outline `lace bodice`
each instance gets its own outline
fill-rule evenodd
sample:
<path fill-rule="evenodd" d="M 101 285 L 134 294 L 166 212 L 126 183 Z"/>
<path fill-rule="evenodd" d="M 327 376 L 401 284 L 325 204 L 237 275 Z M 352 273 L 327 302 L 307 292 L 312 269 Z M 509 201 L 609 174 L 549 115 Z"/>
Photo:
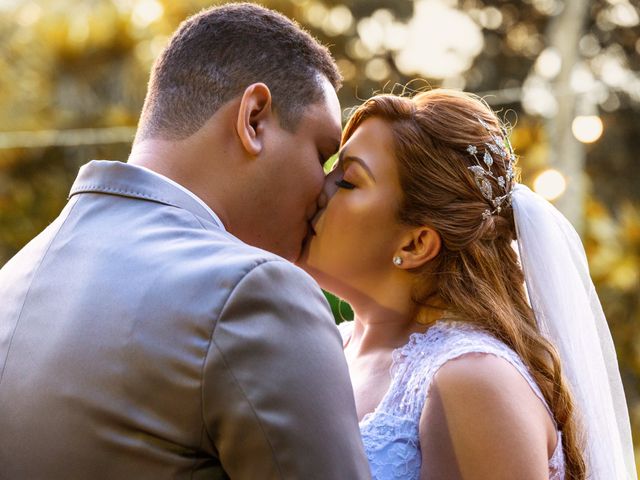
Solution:
<path fill-rule="evenodd" d="M 441 321 L 434 324 L 425 334 L 415 333 L 411 335 L 407 344 L 392 353 L 391 382 L 387 392 L 376 409 L 362 418 L 360 427 L 365 449 L 371 468 L 373 480 L 418 480 L 420 475 L 421 457 L 418 426 L 431 382 L 439 368 L 448 361 L 469 353 L 483 353 L 496 355 L 512 364 L 526 380 L 545 406 L 549 410 L 541 392 L 527 368 L 516 353 L 500 340 L 467 323 L 451 321 Z M 565 472 L 561 433 L 559 431 L 557 446 L 549 462 L 549 480 L 563 480 Z M 346 322 L 339 326 L 344 342 L 350 337 L 354 322 Z"/>

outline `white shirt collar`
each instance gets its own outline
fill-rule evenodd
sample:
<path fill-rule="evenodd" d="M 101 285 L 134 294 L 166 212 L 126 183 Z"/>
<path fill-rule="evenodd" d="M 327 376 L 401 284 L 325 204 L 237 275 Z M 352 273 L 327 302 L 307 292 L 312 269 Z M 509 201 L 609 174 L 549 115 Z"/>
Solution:
<path fill-rule="evenodd" d="M 178 188 L 190 196 L 202 206 L 211 216 L 214 221 L 222 230 L 226 231 L 224 225 L 220 219 L 212 209 L 201 199 L 195 194 L 183 186 L 171 179 L 165 176 L 146 167 L 129 163 L 128 165 L 138 168 L 144 169 L 145 171 L 149 172 L 174 186 Z"/>

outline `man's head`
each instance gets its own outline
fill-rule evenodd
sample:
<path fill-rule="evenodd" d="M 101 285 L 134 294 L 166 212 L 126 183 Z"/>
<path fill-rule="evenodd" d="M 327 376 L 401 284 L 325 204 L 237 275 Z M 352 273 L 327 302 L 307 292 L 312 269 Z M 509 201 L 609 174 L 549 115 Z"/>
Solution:
<path fill-rule="evenodd" d="M 324 181 L 323 163 L 338 149 L 341 135 L 341 115 L 336 90 L 340 85 L 341 77 L 328 50 L 283 15 L 252 4 L 242 3 L 208 9 L 186 20 L 174 35 L 154 65 L 134 147 L 129 161 L 151 168 L 177 181 L 203 199 L 220 216 L 228 231 L 247 243 L 266 249 L 291 260 L 298 259 L 304 239 L 309 232 L 309 220 L 315 215 Z"/>
<path fill-rule="evenodd" d="M 154 64 L 137 135 L 136 141 L 152 138 L 179 140 L 194 134 L 226 102 L 242 94 L 247 86 L 259 82 L 266 84 L 271 92 L 274 107 L 284 128 L 293 132 L 306 106 L 322 100 L 323 94 L 322 76 L 326 78 L 336 91 L 341 86 L 341 76 L 328 50 L 288 18 L 274 11 L 249 3 L 237 3 L 207 9 L 184 21 Z"/>

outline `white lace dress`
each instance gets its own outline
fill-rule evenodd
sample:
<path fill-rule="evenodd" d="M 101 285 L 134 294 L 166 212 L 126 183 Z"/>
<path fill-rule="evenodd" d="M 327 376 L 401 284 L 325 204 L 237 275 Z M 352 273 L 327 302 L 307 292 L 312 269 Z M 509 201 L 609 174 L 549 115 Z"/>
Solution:
<path fill-rule="evenodd" d="M 420 418 L 431 382 L 438 369 L 448 361 L 469 353 L 483 353 L 492 354 L 507 361 L 516 368 L 527 381 L 535 393 L 549 410 L 541 391 L 518 355 L 501 341 L 471 325 L 463 322 L 441 321 L 434 324 L 425 334 L 413 333 L 406 345 L 395 350 L 392 355 L 391 382 L 387 392 L 376 409 L 362 418 L 360 428 L 366 453 L 370 464 L 373 480 L 388 480 L 399 479 L 408 480 L 419 479 L 421 464 L 420 444 L 418 427 Z M 557 446 L 549 462 L 549 480 L 564 480 L 565 473 L 561 434 L 559 431 Z M 354 322 L 345 322 L 339 326 L 344 342 L 350 337 Z"/>

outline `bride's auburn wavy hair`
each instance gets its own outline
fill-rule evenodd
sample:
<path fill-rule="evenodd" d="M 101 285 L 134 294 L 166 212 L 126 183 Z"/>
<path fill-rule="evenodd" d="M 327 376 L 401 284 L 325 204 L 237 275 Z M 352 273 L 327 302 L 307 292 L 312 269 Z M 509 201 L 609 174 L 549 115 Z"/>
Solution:
<path fill-rule="evenodd" d="M 572 395 L 562 374 L 559 356 L 554 346 L 541 334 L 526 295 L 523 272 L 511 243 L 517 237 L 512 209 L 509 205 L 485 220 L 482 212 L 494 209 L 483 196 L 468 167 L 478 163 L 467 151 L 469 144 L 477 147 L 481 159 L 487 142 L 492 142 L 491 135 L 477 120 L 482 119 L 497 136 L 502 137 L 500 120 L 480 98 L 471 94 L 443 89 L 435 89 L 415 95 L 411 98 L 392 95 L 381 95 L 371 98 L 355 110 L 345 128 L 342 141 L 343 145 L 366 118 L 374 117 L 387 121 L 394 140 L 394 150 L 404 197 L 398 212 L 399 221 L 410 226 L 428 226 L 438 231 L 442 241 L 441 251 L 434 259 L 415 271 L 414 301 L 419 305 L 429 306 L 431 300 L 438 297 L 445 302 L 446 307 L 467 321 L 478 325 L 511 347 L 524 361 L 541 390 L 563 435 L 563 446 L 567 479 L 583 480 L 586 476 L 582 436 L 576 417 Z M 504 176 L 506 167 L 502 159 L 494 155 L 493 170 L 495 177 Z M 503 192 L 495 180 L 491 179 L 493 192 Z"/>

